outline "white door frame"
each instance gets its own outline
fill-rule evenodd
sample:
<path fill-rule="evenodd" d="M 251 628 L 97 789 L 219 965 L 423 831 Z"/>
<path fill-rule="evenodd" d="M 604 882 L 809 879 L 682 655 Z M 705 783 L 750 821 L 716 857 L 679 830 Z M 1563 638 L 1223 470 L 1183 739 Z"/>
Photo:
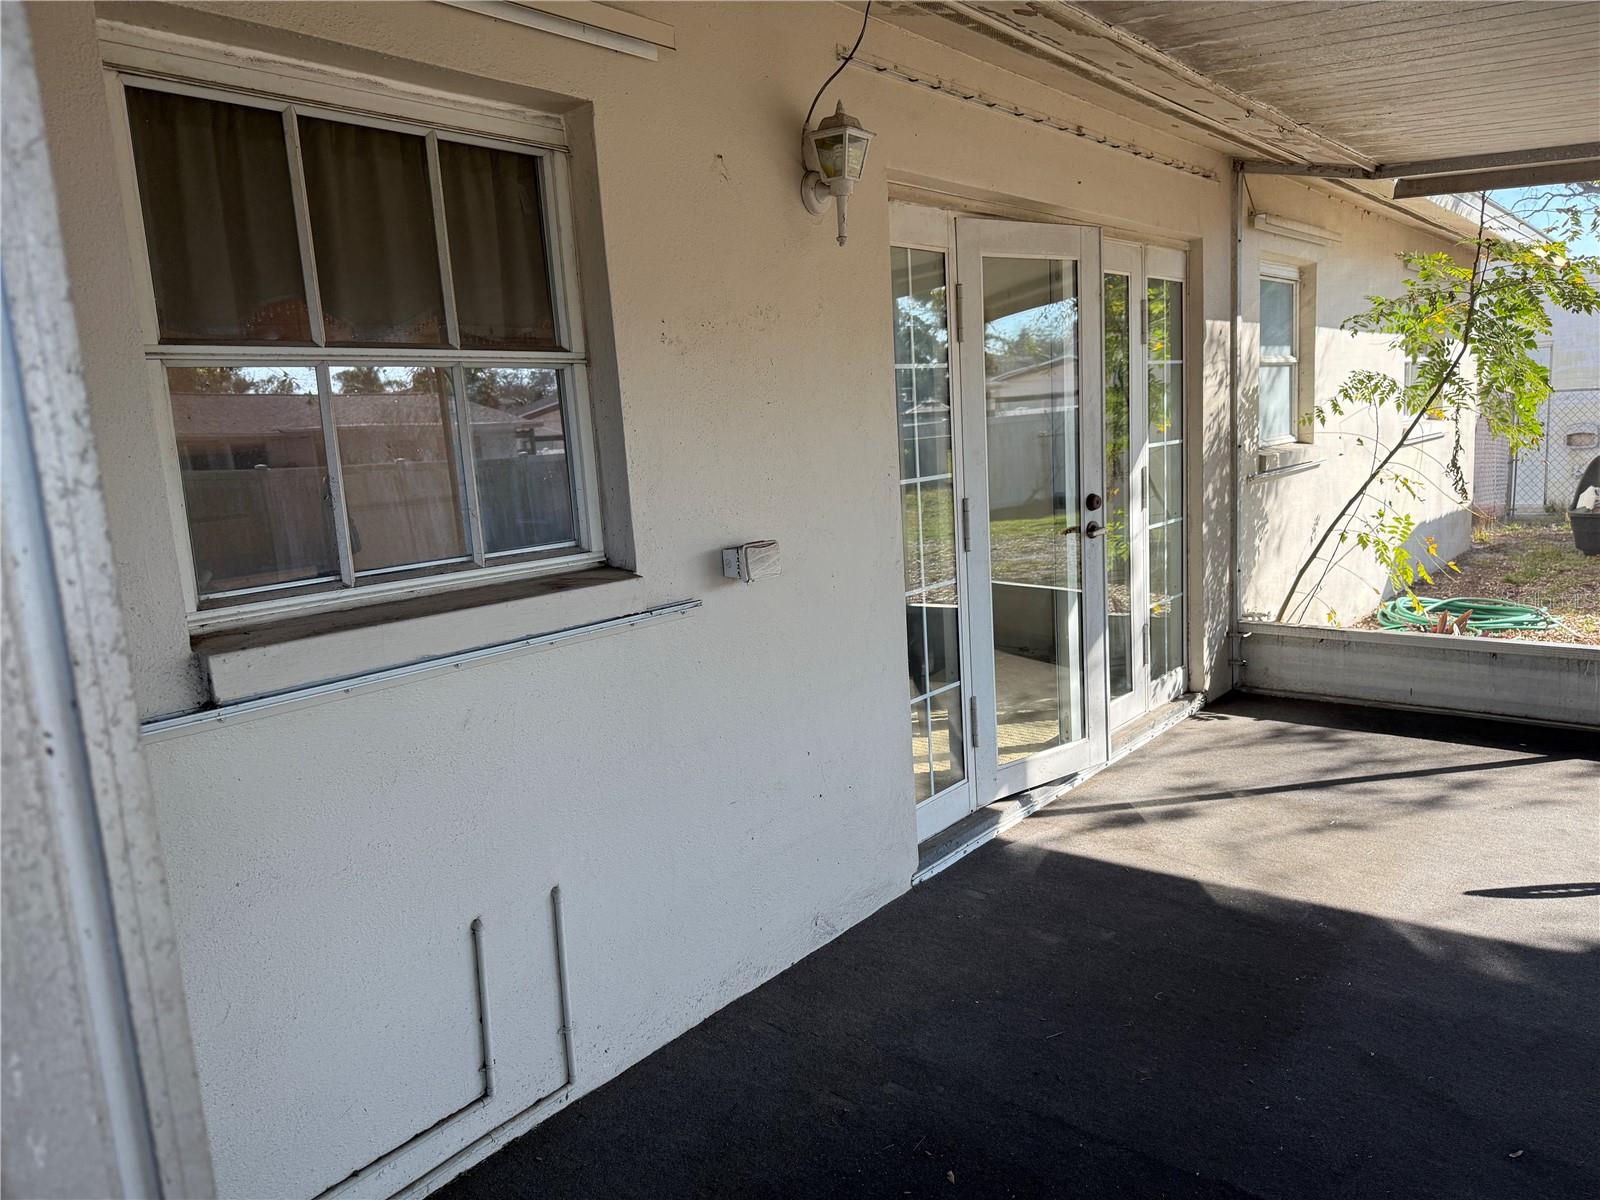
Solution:
<path fill-rule="evenodd" d="M 980 807 L 974 780 L 974 731 L 970 728 L 975 713 L 971 677 L 973 659 L 970 620 L 970 555 L 959 550 L 955 556 L 958 603 L 958 640 L 961 669 L 959 701 L 963 718 L 965 775 L 962 781 L 919 803 L 916 808 L 916 835 L 920 844 Z M 954 223 L 952 215 L 935 208 L 893 202 L 890 207 L 890 245 L 925 250 L 944 255 L 947 298 L 955 293 Z M 960 353 L 952 303 L 947 300 L 948 358 L 953 454 L 954 492 L 959 520 L 966 491 L 966 465 L 960 449 L 965 443 L 959 394 Z"/>
<path fill-rule="evenodd" d="M 1107 239 L 1104 244 L 1103 273 L 1128 275 L 1130 282 L 1129 313 L 1130 334 L 1129 391 L 1129 482 L 1130 608 L 1133 615 L 1130 652 L 1131 691 L 1109 701 L 1112 730 L 1183 694 L 1185 687 L 1185 654 L 1179 657 L 1180 665 L 1159 678 L 1151 677 L 1149 519 L 1149 385 L 1147 309 L 1147 284 L 1153 279 L 1173 280 L 1184 286 L 1184 301 L 1188 304 L 1187 255 L 1181 250 Z"/>
<path fill-rule="evenodd" d="M 1200 431 L 1190 417 L 1198 410 L 1189 404 L 1189 388 L 1195 373 L 1189 368 L 1199 349 L 1191 340 L 1190 310 L 1195 301 L 1187 273 L 1188 255 L 1184 250 L 1147 245 L 1140 247 L 1142 263 L 1141 294 L 1146 297 L 1150 279 L 1172 280 L 1181 284 L 1184 312 L 1179 327 L 1182 344 L 1184 390 L 1178 408 L 1182 440 L 1186 448 Z M 1182 648 L 1175 667 L 1159 678 L 1151 678 L 1147 667 L 1143 671 L 1147 710 L 1177 698 L 1187 691 L 1187 665 L 1189 658 L 1192 596 L 1189 591 L 1188 553 L 1191 543 L 1187 533 L 1196 515 L 1189 507 L 1190 489 L 1186 478 L 1176 492 L 1182 502 L 1182 534 L 1178 540 L 1183 556 L 1177 577 L 1184 589 L 1184 614 L 1179 626 Z M 1145 503 L 1148 456 L 1148 371 L 1143 368 L 1137 378 L 1142 435 L 1140 455 L 1141 504 Z M 1143 557 L 1144 593 L 1142 610 L 1145 634 L 1141 640 L 1143 661 L 1149 663 L 1149 575 L 1147 553 Z M 1145 362 L 1149 331 L 1143 328 L 1146 301 L 1142 297 L 1139 306 L 1142 335 L 1141 362 Z M 1189 472 L 1190 455 L 1179 456 L 1185 476 Z M 1148 531 L 1148 510 L 1144 520 Z"/>
<path fill-rule="evenodd" d="M 983 805 L 1105 762 L 1109 755 L 1109 726 L 1106 703 L 1104 538 L 1079 537 L 1083 552 L 1082 677 L 1086 736 L 1001 767 L 996 740 L 997 707 L 990 558 L 988 462 L 985 432 L 986 403 L 982 271 L 985 257 L 1072 259 L 1078 274 L 1079 527 L 1106 516 L 1083 506 L 1090 493 L 1103 494 L 1102 285 L 1100 232 L 1097 228 L 960 217 L 956 221 L 957 342 L 969 352 L 960 360 L 958 402 L 969 436 L 962 441 L 970 542 L 968 557 L 979 566 L 970 570 L 984 585 L 966 592 L 970 638 L 974 651 L 965 668 L 975 704 L 978 744 L 969 748 L 969 773 L 977 785 L 976 801 Z"/>

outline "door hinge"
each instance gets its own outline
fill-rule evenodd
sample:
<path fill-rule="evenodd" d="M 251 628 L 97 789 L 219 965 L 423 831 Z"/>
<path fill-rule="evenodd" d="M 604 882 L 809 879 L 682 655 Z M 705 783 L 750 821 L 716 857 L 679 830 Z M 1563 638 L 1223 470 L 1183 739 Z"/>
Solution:
<path fill-rule="evenodd" d="M 970 500 L 964 496 L 961 501 L 961 512 L 963 552 L 971 552 L 971 531 Z"/>
<path fill-rule="evenodd" d="M 969 697 L 969 708 L 968 737 L 970 746 L 975 749 L 979 746 L 977 733 L 978 707 L 976 695 Z"/>
<path fill-rule="evenodd" d="M 954 285 L 953 291 L 954 299 L 954 319 L 956 338 L 958 342 L 964 341 L 964 323 L 962 319 L 963 311 L 963 285 L 959 282 Z"/>

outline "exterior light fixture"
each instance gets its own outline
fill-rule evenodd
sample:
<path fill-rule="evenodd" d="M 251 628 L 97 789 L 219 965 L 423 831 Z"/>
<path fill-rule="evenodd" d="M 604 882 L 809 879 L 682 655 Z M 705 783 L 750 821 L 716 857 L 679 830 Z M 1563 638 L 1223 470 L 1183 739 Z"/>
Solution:
<path fill-rule="evenodd" d="M 862 177 L 869 144 L 875 135 L 864 128 L 858 120 L 846 113 L 841 101 L 834 114 L 824 118 L 814 130 L 808 123 L 803 131 L 802 148 L 806 171 L 801 184 L 801 196 L 807 210 L 813 215 L 821 215 L 826 209 L 827 200 L 831 197 L 836 205 L 839 246 L 845 246 L 847 238 L 847 198 Z"/>

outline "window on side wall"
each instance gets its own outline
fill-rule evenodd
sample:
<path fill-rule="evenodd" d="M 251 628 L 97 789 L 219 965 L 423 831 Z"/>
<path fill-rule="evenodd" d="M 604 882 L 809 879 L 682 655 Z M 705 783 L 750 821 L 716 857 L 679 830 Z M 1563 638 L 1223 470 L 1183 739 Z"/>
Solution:
<path fill-rule="evenodd" d="M 1300 340 L 1299 319 L 1301 280 L 1296 269 L 1266 264 L 1262 269 L 1260 279 L 1260 361 L 1258 383 L 1258 442 L 1263 447 L 1293 442 L 1299 439 L 1300 385 Z"/>
<path fill-rule="evenodd" d="M 147 354 L 170 411 L 172 471 L 181 500 L 196 613 L 304 611 L 591 565 L 602 557 L 587 409 L 587 369 L 569 228 L 565 165 L 560 150 L 461 132 L 455 128 L 122 75 L 132 173 L 143 230 L 155 329 Z"/>
<path fill-rule="evenodd" d="M 1421 377 L 1421 359 L 1408 355 L 1404 363 L 1403 385 L 1408 393 L 1413 392 L 1419 385 Z M 1427 410 L 1426 420 L 1431 423 L 1434 430 L 1440 429 L 1449 422 L 1449 412 L 1442 402 L 1435 401 Z"/>

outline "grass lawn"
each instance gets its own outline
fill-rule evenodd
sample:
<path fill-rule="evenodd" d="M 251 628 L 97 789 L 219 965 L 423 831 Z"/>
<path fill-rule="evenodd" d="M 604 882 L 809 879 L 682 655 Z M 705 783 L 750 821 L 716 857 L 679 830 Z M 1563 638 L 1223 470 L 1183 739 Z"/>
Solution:
<path fill-rule="evenodd" d="M 1558 524 L 1497 523 L 1474 530 L 1472 548 L 1456 558 L 1460 573 L 1434 571 L 1435 585 L 1416 588 L 1417 595 L 1422 598 L 1470 596 L 1506 600 L 1548 608 L 1567 628 L 1489 635 L 1600 646 L 1600 556 L 1586 557 L 1576 550 L 1566 520 Z M 1377 628 L 1376 620 L 1370 616 L 1360 627 Z"/>

